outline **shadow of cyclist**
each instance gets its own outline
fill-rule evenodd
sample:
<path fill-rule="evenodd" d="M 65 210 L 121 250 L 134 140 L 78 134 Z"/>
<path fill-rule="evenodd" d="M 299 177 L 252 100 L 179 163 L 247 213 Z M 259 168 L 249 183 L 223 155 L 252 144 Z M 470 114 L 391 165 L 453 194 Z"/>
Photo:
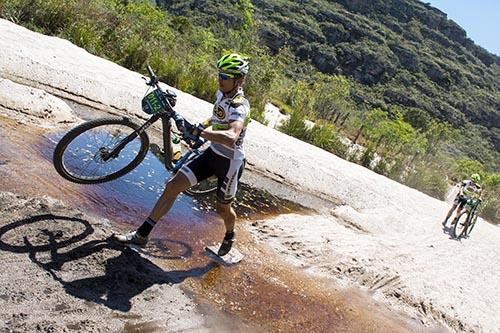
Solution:
<path fill-rule="evenodd" d="M 76 297 L 104 305 L 112 309 L 122 311 L 129 311 L 131 307 L 130 299 L 156 284 L 175 284 L 180 283 L 189 277 L 201 277 L 219 264 L 211 262 L 204 266 L 185 270 L 164 271 L 152 262 L 135 251 L 114 241 L 112 237 L 105 239 L 94 239 L 81 244 L 76 244 L 95 232 L 89 221 L 78 218 L 45 214 L 17 221 L 0 228 L 0 250 L 18 253 L 27 253 L 31 261 L 46 271 L 57 281 L 61 284 L 67 293 Z M 42 222 L 34 237 L 32 230 L 28 233 L 37 240 L 44 239 L 44 245 L 33 244 L 27 236 L 23 236 L 23 244 L 10 245 L 3 239 L 6 233 L 18 227 L 32 226 L 38 222 Z M 55 220 L 61 220 L 67 223 L 78 223 L 83 225 L 83 231 L 76 235 L 67 236 L 63 239 L 64 233 L 60 230 L 48 230 L 46 222 L 50 223 Z M 189 245 L 178 241 L 172 241 L 178 245 L 182 243 L 185 249 L 179 256 L 168 255 L 168 259 L 177 259 L 191 255 L 191 249 Z M 86 274 L 86 277 L 68 281 L 65 273 L 75 269 L 78 276 Z M 65 252 L 60 251 L 71 246 L 73 247 Z"/>
<path fill-rule="evenodd" d="M 450 239 L 461 242 L 460 241 L 464 238 L 465 238 L 464 236 L 456 237 L 455 238 L 454 231 L 454 224 L 446 225 L 448 224 L 442 224 L 442 227 L 443 233 L 449 236 L 449 240 Z M 455 222 L 458 223 L 460 222 Z"/>

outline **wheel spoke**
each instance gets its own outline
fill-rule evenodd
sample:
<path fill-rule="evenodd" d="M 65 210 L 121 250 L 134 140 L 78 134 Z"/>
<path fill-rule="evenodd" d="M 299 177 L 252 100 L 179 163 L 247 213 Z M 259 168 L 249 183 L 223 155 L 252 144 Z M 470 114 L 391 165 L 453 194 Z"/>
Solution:
<path fill-rule="evenodd" d="M 459 217 L 454 227 L 454 234 L 455 238 L 459 238 L 465 235 L 465 233 L 467 226 L 468 213 L 466 212 L 467 213 L 462 213 Z"/>
<path fill-rule="evenodd" d="M 103 155 L 112 151 L 123 139 L 127 137 L 127 133 L 131 133 L 135 130 L 127 125 L 117 124 L 103 124 L 84 131 L 73 139 L 68 145 L 63 153 L 62 160 L 63 167 L 71 177 L 86 180 L 94 180 L 101 179 L 120 171 L 134 161 L 141 150 L 141 139 L 139 136 L 130 142 L 123 148 L 118 156 L 104 161 Z"/>

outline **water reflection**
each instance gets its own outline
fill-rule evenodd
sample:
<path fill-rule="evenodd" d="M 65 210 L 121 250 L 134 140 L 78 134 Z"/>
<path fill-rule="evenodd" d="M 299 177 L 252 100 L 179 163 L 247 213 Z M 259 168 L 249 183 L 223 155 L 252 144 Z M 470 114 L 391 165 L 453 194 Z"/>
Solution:
<path fill-rule="evenodd" d="M 88 199 L 95 204 L 105 209 L 111 205 L 119 207 L 118 212 L 121 218 L 127 219 L 150 210 L 163 191 L 165 184 L 171 176 L 170 172 L 166 170 L 164 164 L 152 153 L 148 152 L 145 158 L 137 167 L 127 174 L 113 181 L 90 186 L 93 193 Z M 241 183 L 233 206 L 240 217 L 251 218 L 261 218 L 268 215 L 274 215 L 292 212 L 306 212 L 307 209 L 295 203 L 277 197 L 264 190 L 253 188 L 250 184 Z M 197 195 L 193 197 L 183 194 L 179 196 L 170 214 L 177 221 L 189 224 L 206 220 L 205 214 L 215 212 L 215 193 Z M 40 145 L 41 155 L 51 159 L 53 149 L 64 133 L 53 133 L 46 136 L 50 144 Z M 87 145 L 82 140 L 79 145 Z M 85 136 L 80 139 L 85 141 Z"/>

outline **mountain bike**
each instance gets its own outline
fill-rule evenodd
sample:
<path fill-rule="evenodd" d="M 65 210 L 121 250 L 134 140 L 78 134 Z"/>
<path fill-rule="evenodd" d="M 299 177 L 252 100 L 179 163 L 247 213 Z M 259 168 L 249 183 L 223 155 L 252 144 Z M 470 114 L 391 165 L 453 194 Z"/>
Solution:
<path fill-rule="evenodd" d="M 477 221 L 478 215 L 478 208 L 481 202 L 480 199 L 471 198 L 467 198 L 465 205 L 465 209 L 455 218 L 455 223 L 453 227 L 453 234 L 456 239 L 463 237 L 469 236 Z"/>
<path fill-rule="evenodd" d="M 202 153 L 208 145 L 207 140 L 189 135 L 190 130 L 194 125 L 190 123 L 174 110 L 177 96 L 173 91 L 162 89 L 156 76 L 151 67 L 147 66 L 150 77 L 145 79 L 147 85 L 154 88 L 142 98 L 142 111 L 152 116 L 141 126 L 129 118 L 113 116 L 87 121 L 74 128 L 64 135 L 55 147 L 53 158 L 53 163 L 57 172 L 66 179 L 72 182 L 83 184 L 95 184 L 107 182 L 118 178 L 128 173 L 138 166 L 145 157 L 149 149 L 162 161 L 166 169 L 175 174 L 183 165 Z M 150 141 L 146 131 L 151 125 L 161 119 L 162 123 L 164 150 L 155 144 L 149 145 Z M 217 186 L 217 180 L 212 177 L 190 188 L 186 192 L 190 194 L 206 193 L 215 190 Z M 172 138 L 179 138 L 183 143 L 182 147 L 184 151 L 178 156 L 173 156 Z M 173 121 L 178 129 L 177 134 L 173 128 Z"/>

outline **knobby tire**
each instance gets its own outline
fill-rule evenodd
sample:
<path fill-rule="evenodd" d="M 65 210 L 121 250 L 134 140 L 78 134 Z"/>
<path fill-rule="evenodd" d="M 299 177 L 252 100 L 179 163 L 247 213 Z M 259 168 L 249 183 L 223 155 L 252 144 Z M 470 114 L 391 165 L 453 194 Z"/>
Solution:
<path fill-rule="evenodd" d="M 469 236 L 472 230 L 477 222 L 477 219 L 478 217 L 475 213 L 474 216 L 472 216 L 470 224 L 467 229 L 466 234 L 468 236 Z"/>
<path fill-rule="evenodd" d="M 100 131 L 112 138 L 119 135 L 126 136 L 141 127 L 125 117 L 107 117 L 88 121 L 70 130 L 58 143 L 54 151 L 53 159 L 53 163 L 56 170 L 60 175 L 71 182 L 83 184 L 95 184 L 110 181 L 119 178 L 134 169 L 145 157 L 147 153 L 149 145 L 149 139 L 145 131 L 132 141 L 132 145 L 137 144 L 138 139 L 140 143 L 139 148 L 134 150 L 130 142 L 124 149 L 133 150 L 130 154 L 131 161 L 123 166 L 118 166 L 118 169 L 108 173 L 92 177 L 76 173 L 70 170 L 70 166 L 66 164 L 65 158 L 66 154 L 70 154 L 68 148 L 73 143 L 78 145 L 78 137 L 83 141 L 82 134 L 87 134 L 91 136 L 91 131 L 96 130 L 98 134 L 92 134 L 96 139 Z M 95 151 L 95 147 L 91 148 L 87 145 L 80 150 L 86 149 L 86 156 L 78 157 L 73 157 L 74 161 L 89 164 L 94 160 L 96 165 L 100 165 L 111 164 L 119 158 L 123 158 L 124 153 L 123 149 L 118 157 L 107 161 L 99 160 L 97 154 L 99 150 Z M 121 131 L 113 129 L 113 125 L 119 125 L 125 130 Z M 100 149 L 113 147 L 110 143 L 110 147 L 105 147 L 107 142 L 101 143 L 95 143 L 101 145 Z M 110 140 L 106 137 L 105 140 Z"/>

